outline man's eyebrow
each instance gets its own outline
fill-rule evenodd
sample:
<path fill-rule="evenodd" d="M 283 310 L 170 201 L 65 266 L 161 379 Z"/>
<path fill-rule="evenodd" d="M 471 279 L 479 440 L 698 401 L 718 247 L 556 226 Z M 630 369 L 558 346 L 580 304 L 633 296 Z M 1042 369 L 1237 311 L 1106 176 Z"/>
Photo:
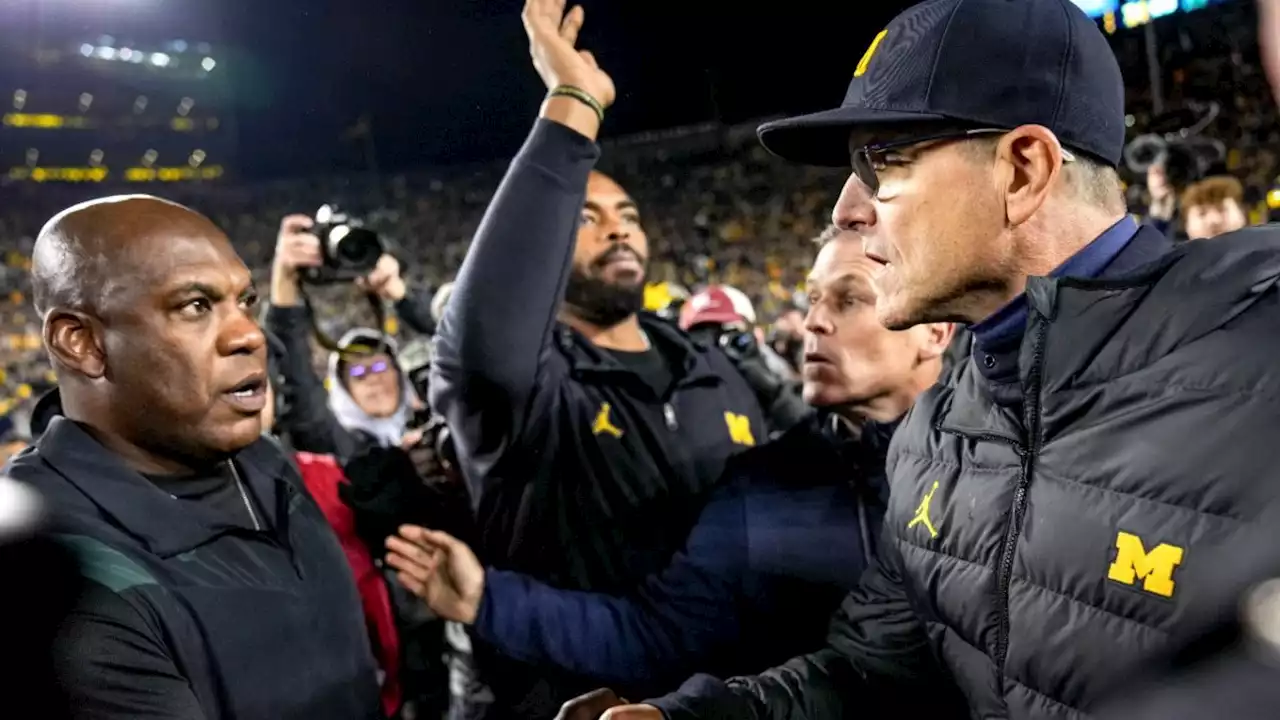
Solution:
<path fill-rule="evenodd" d="M 176 285 L 168 291 L 172 293 L 192 293 L 197 292 L 209 295 L 218 295 L 222 294 L 220 290 L 206 283 L 199 281 L 188 281 Z"/>
<path fill-rule="evenodd" d="M 871 291 L 871 286 L 864 276 L 854 271 L 847 271 L 824 283 L 819 282 L 812 274 L 806 278 L 806 285 L 812 289 L 827 290 L 833 290 L 846 289 L 851 287 L 862 290 Z"/>
<path fill-rule="evenodd" d="M 634 200 L 630 198 L 625 198 L 613 204 L 616 210 L 638 210 L 638 206 Z M 584 209 L 590 210 L 597 213 L 603 211 L 603 206 L 598 202 L 591 200 L 586 200 L 584 203 Z"/>

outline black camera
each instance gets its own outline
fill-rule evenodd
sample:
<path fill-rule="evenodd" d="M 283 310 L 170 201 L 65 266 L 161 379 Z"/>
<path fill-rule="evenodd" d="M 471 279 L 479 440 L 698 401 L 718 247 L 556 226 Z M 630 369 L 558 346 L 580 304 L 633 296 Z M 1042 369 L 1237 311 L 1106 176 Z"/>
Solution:
<path fill-rule="evenodd" d="M 1226 153 L 1224 143 L 1200 134 L 1220 115 L 1220 106 L 1216 103 L 1201 104 L 1189 103 L 1187 107 L 1165 113 L 1152 119 L 1147 133 L 1135 138 L 1124 147 L 1124 160 L 1129 169 L 1136 174 L 1143 175 L 1154 165 L 1162 166 L 1169 184 L 1179 193 L 1191 184 L 1211 174 L 1215 166 L 1223 162 Z"/>
<path fill-rule="evenodd" d="M 430 388 L 429 377 L 433 353 L 432 341 L 428 338 L 418 338 L 399 349 L 398 362 L 405 376 L 417 395 L 423 402 L 427 402 Z M 425 425 L 431 418 L 431 411 L 429 407 L 425 407 L 415 413 L 410 422 L 410 428 Z"/>
<path fill-rule="evenodd" d="M 299 277 L 305 282 L 316 284 L 324 284 L 353 281 L 372 272 L 385 251 L 385 245 L 377 233 L 365 227 L 363 221 L 350 215 L 334 205 L 325 204 L 316 212 L 311 232 L 319 238 L 323 264 L 313 267 L 301 268 Z"/>

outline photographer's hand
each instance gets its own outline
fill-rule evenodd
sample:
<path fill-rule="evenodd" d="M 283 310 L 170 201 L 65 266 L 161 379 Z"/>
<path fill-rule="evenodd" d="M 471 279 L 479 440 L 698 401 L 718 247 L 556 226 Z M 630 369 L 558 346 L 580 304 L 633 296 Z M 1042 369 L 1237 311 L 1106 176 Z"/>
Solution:
<path fill-rule="evenodd" d="M 717 343 L 755 392 L 764 406 L 771 404 L 784 387 L 783 380 L 770 370 L 765 362 L 756 339 L 750 333 L 742 332 L 722 334 Z"/>
<path fill-rule="evenodd" d="M 304 215 L 294 214 L 282 218 L 272 265 L 271 288 L 271 304 L 282 307 L 297 306 L 299 297 L 298 286 L 298 268 L 316 266 L 322 263 L 319 239 L 307 231 L 313 226 L 313 219 Z"/>
<path fill-rule="evenodd" d="M 472 551 L 467 545 L 447 534 L 411 525 L 400 527 L 400 535 L 387 538 L 387 563 L 398 571 L 397 578 L 404 587 L 421 599 L 440 617 L 469 625 L 474 623 L 484 591 L 485 571 Z"/>
<path fill-rule="evenodd" d="M 357 287 L 377 295 L 382 299 L 397 302 L 403 299 L 407 291 L 407 287 L 401 275 L 401 268 L 398 260 L 389 254 L 383 254 L 379 259 L 374 270 L 368 276 L 356 279 Z"/>

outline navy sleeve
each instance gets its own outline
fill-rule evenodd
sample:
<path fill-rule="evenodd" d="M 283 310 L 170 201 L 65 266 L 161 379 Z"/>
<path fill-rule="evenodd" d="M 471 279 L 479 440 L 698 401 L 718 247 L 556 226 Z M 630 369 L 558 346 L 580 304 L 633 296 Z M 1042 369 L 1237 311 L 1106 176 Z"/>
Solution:
<path fill-rule="evenodd" d="M 310 342 L 311 324 L 310 312 L 304 305 L 292 306 L 272 306 L 267 309 L 265 327 L 284 344 L 285 353 L 279 370 L 283 381 L 276 390 L 284 395 L 285 404 L 289 409 L 286 417 L 277 419 L 296 450 L 321 454 L 332 454 L 344 461 L 352 456 L 361 445 L 356 438 L 339 424 L 328 405 L 328 393 L 313 368 Z"/>
<path fill-rule="evenodd" d="M 968 716 L 955 685 L 934 658 L 923 623 L 915 613 L 902 584 L 900 554 L 888 536 L 882 550 L 856 590 L 846 597 L 830 623 L 826 646 L 755 676 L 733 678 L 725 681 L 706 675 L 695 675 L 676 692 L 646 702 L 659 708 L 668 720 L 741 720 L 745 719 L 836 720 L 841 718 L 890 716 L 944 718 Z"/>
<path fill-rule="evenodd" d="M 606 682 L 643 683 L 684 678 L 706 658 L 739 639 L 739 584 L 747 563 L 744 507 L 740 493 L 726 489 L 719 492 L 704 509 L 684 548 L 661 573 L 649 577 L 637 591 L 625 597 L 556 589 L 519 574 L 491 569 L 487 572 L 485 592 L 475 626 L 476 635 L 511 657 L 534 664 L 552 665 Z"/>
<path fill-rule="evenodd" d="M 550 408 L 538 407 L 538 398 L 553 396 L 566 369 L 551 347 L 559 310 L 570 269 L 588 177 L 600 153 L 595 142 L 560 124 L 540 119 L 507 171 L 486 212 L 456 278 L 449 303 L 437 331 L 429 404 L 448 420 L 468 477 L 487 477 L 489 468 L 540 419 L 551 416 Z"/>
<path fill-rule="evenodd" d="M 395 303 L 396 314 L 410 329 L 419 334 L 428 335 L 434 334 L 436 329 L 434 320 L 431 314 L 430 304 L 432 298 L 431 294 L 420 288 L 408 287 L 403 298 Z"/>

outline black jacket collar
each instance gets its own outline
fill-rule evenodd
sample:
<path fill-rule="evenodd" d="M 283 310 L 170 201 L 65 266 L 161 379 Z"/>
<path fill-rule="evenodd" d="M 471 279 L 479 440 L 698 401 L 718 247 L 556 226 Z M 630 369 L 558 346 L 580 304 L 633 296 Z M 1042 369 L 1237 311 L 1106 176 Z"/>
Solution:
<path fill-rule="evenodd" d="M 36 455 L 92 502 L 115 525 L 140 541 L 156 556 L 167 557 L 186 552 L 228 532 L 244 532 L 241 528 L 202 508 L 185 505 L 180 508 L 174 498 L 125 465 L 121 459 L 104 447 L 77 423 L 62 417 L 55 417 L 36 445 Z M 275 509 L 271 525 L 278 536 L 287 537 L 287 511 L 296 491 L 290 483 L 280 481 L 288 471 L 288 461 L 276 445 L 266 440 L 259 440 L 233 457 L 241 478 L 259 502 L 260 507 Z"/>
<path fill-rule="evenodd" d="M 711 350 L 691 339 L 679 328 L 651 313 L 639 313 L 638 317 L 641 327 L 654 344 L 661 343 L 664 354 L 676 359 L 674 374 L 677 387 L 695 384 L 712 384 L 721 382 L 721 377 L 710 364 L 706 356 Z M 597 347 L 584 336 L 561 322 L 557 329 L 557 345 L 568 360 L 572 375 L 581 379 L 603 379 L 608 376 L 618 374 L 629 376 L 635 374 L 620 363 L 607 352 Z"/>
<path fill-rule="evenodd" d="M 1215 238 L 1212 242 L 1193 242 L 1175 246 L 1159 232 L 1145 226 L 1118 259 L 1122 273 L 1099 279 L 1029 277 L 1026 294 L 1033 312 L 1030 330 L 1020 348 L 1021 387 L 1029 388 L 1031 367 L 1040 363 L 1039 387 L 1042 413 L 1074 388 L 1101 385 L 1147 366 L 1223 326 L 1274 291 L 1280 280 L 1280 229 L 1266 225 Z M 1018 444 L 1024 420 L 1008 409 L 990 402 L 990 392 L 970 361 L 937 420 L 939 428 L 970 436 L 996 436 Z"/>

